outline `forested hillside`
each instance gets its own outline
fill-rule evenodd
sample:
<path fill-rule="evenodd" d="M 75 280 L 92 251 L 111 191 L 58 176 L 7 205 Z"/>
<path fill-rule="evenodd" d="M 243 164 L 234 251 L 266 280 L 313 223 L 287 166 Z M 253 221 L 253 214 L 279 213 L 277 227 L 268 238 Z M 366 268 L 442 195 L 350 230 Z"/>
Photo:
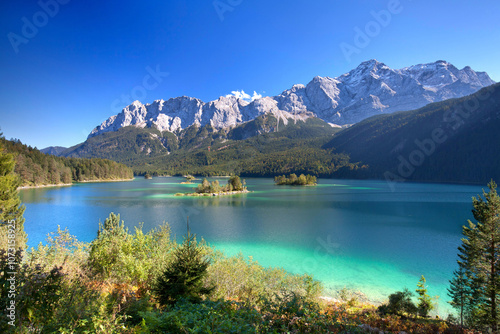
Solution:
<path fill-rule="evenodd" d="M 22 186 L 26 186 L 56 184 L 67 184 L 73 182 L 104 180 L 130 179 L 134 176 L 132 170 L 124 165 L 110 160 L 96 158 L 92 159 L 58 157 L 41 153 L 38 149 L 27 146 L 18 141 L 9 141 L 4 138 L 0 138 L 1 145 L 7 153 L 12 153 L 16 158 L 15 173 L 20 176 Z"/>
<path fill-rule="evenodd" d="M 323 146 L 326 149 L 332 149 L 349 155 L 353 161 L 358 161 L 369 166 L 358 173 L 358 177 L 421 181 L 485 183 L 492 179 L 500 180 L 500 157 L 499 153 L 500 133 L 500 84 L 496 84 L 464 98 L 454 99 L 432 104 L 417 110 L 374 116 L 336 134 L 330 142 Z"/>
<path fill-rule="evenodd" d="M 175 134 L 170 132 L 161 132 L 153 128 L 138 128 L 131 126 L 89 138 L 86 142 L 68 149 L 61 154 L 65 156 L 92 157 L 106 157 L 130 166 L 136 174 L 169 175 L 193 174 L 206 176 L 213 175 L 274 176 L 296 172 L 321 176 L 334 175 L 349 175 L 360 167 L 343 154 L 337 154 L 331 149 L 321 149 L 322 145 L 331 139 L 333 134 L 340 130 L 317 118 L 312 118 L 302 121 L 287 120 L 286 124 L 269 115 L 264 115 L 234 128 L 218 131 L 209 125 L 201 127 L 192 126 Z"/>

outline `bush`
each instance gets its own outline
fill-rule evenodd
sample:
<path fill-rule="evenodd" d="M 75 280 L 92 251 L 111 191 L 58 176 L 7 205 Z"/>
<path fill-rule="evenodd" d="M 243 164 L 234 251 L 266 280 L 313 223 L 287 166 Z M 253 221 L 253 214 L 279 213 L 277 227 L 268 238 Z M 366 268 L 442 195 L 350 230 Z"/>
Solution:
<path fill-rule="evenodd" d="M 411 301 L 412 293 L 407 289 L 402 290 L 404 291 L 399 291 L 390 295 L 388 304 L 381 305 L 377 310 L 382 314 L 408 315 L 415 315 L 418 310 L 417 306 Z"/>
<path fill-rule="evenodd" d="M 91 269 L 100 279 L 113 283 L 128 284 L 142 286 L 150 286 L 160 274 L 159 268 L 171 261 L 171 255 L 175 244 L 170 239 L 170 228 L 165 224 L 145 234 L 142 231 L 142 225 L 135 229 L 132 235 L 124 226 L 124 221 L 120 222 L 120 215 L 111 214 L 105 221 L 104 225 L 100 224 L 97 238 L 91 243 L 88 264 Z"/>
<path fill-rule="evenodd" d="M 277 291 L 286 290 L 297 294 L 304 297 L 309 301 L 315 300 L 320 294 L 322 290 L 322 286 L 320 282 L 315 280 L 309 275 L 294 275 L 289 273 L 282 269 L 276 268 L 264 268 L 251 258 L 245 259 L 242 254 L 231 257 L 226 257 L 220 252 L 214 252 L 211 257 L 212 263 L 208 270 L 207 283 L 216 287 L 212 295 L 214 297 L 246 302 L 253 306 L 259 306 L 263 299 L 271 299 Z"/>
<path fill-rule="evenodd" d="M 7 329 L 12 329 L 11 324 L 17 327 L 26 329 L 31 327 L 43 331 L 50 323 L 54 314 L 59 307 L 60 300 L 63 297 L 64 275 L 62 271 L 62 267 L 54 267 L 49 270 L 39 264 L 31 265 L 25 263 L 21 265 L 23 258 L 23 250 L 18 250 L 14 255 L 14 261 L 10 258 L 9 253 L 0 248 L 0 300 L 2 307 L 12 306 L 12 302 L 15 302 L 13 316 L 9 318 L 4 313 L 11 314 L 11 311 L 3 310 L 4 315 L 0 320 L 0 329 L 7 331 Z M 15 288 L 11 287 L 12 281 Z M 9 274 L 15 271 L 15 275 Z"/>

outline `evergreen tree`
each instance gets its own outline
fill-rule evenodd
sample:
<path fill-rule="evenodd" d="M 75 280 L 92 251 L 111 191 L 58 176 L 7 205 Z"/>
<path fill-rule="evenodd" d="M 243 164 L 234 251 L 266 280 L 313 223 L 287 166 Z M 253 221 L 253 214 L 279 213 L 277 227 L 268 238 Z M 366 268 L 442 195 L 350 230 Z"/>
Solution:
<path fill-rule="evenodd" d="M 460 326 L 464 326 L 464 320 L 465 314 L 469 304 L 470 298 L 470 290 L 467 284 L 467 279 L 464 267 L 460 267 L 459 270 L 454 272 L 454 278 L 450 282 L 450 288 L 448 288 L 448 294 L 451 299 L 450 303 L 454 308 L 458 310 L 460 319 Z"/>
<path fill-rule="evenodd" d="M 190 233 L 188 228 L 188 232 L 182 244 L 174 251 L 174 261 L 166 269 L 158 279 L 154 290 L 161 305 L 170 305 L 174 304 L 181 298 L 186 299 L 192 302 L 197 302 L 201 301 L 201 296 L 210 294 L 215 287 L 206 287 L 203 281 L 207 274 L 207 269 L 211 262 L 202 254 L 202 248 L 197 244 L 195 235 Z"/>
<path fill-rule="evenodd" d="M 496 333 L 500 320 L 499 314 L 500 292 L 500 198 L 496 192 L 497 184 L 492 181 L 488 184 L 489 192 L 483 191 L 483 197 L 473 198 L 473 214 L 477 224 L 469 221 L 468 226 L 464 226 L 462 244 L 459 248 L 459 271 L 455 272 L 455 283 L 464 279 L 467 293 L 464 307 L 465 317 L 471 325 L 487 326 Z M 460 291 L 452 287 L 453 293 L 459 295 Z"/>
<path fill-rule="evenodd" d="M 19 177 L 14 173 L 15 163 L 13 156 L 4 152 L 0 145 L 0 235 L 0 249 L 6 249 L 13 245 L 17 248 L 24 249 L 26 244 L 26 235 L 24 231 L 24 219 L 23 215 L 25 208 L 22 204 L 17 190 L 20 184 Z M 15 222 L 15 228 L 8 228 L 13 226 L 11 222 Z M 8 238 L 14 234 L 15 238 Z M 0 132 L 0 139 L 2 135 Z"/>
<path fill-rule="evenodd" d="M 424 276 L 422 275 L 417 285 L 416 293 L 419 295 L 418 300 L 419 301 L 417 306 L 419 314 L 424 317 L 427 317 L 430 310 L 431 311 L 434 307 L 430 297 L 427 293 L 426 280 Z"/>

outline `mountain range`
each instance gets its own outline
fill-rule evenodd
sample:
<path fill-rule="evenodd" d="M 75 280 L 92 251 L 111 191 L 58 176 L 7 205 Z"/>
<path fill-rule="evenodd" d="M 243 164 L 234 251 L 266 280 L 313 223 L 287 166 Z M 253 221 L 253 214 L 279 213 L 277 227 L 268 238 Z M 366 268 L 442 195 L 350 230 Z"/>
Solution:
<path fill-rule="evenodd" d="M 287 124 L 288 120 L 301 121 L 311 117 L 317 117 L 333 125 L 341 126 L 353 124 L 374 115 L 416 109 L 430 103 L 465 96 L 494 83 L 486 72 L 476 72 L 468 66 L 460 70 L 445 60 L 427 64 L 421 64 L 400 69 L 393 69 L 376 60 L 369 60 L 347 73 L 335 78 L 317 76 L 306 85 L 298 84 L 274 97 L 264 97 L 250 102 L 234 96 L 222 96 L 216 100 L 205 103 L 199 99 L 185 96 L 163 100 L 157 100 L 147 105 L 136 100 L 117 115 L 112 116 L 91 131 L 89 138 L 107 132 L 111 132 L 127 126 L 146 127 L 174 133 L 194 125 L 201 126 L 209 125 L 217 130 L 234 127 L 254 119 L 259 116 L 269 114 Z"/>

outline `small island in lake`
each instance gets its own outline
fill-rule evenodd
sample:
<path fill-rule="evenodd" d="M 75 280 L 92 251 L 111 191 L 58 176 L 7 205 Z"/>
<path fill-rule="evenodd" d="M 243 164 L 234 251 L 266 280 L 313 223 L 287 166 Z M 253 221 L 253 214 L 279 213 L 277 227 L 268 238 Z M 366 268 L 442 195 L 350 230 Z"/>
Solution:
<path fill-rule="evenodd" d="M 298 178 L 294 172 L 287 177 L 285 175 L 277 176 L 276 176 L 274 180 L 276 185 L 291 185 L 312 186 L 316 186 L 317 184 L 317 178 L 314 176 L 308 174 L 308 175 L 301 174 Z"/>
<path fill-rule="evenodd" d="M 192 181 L 195 180 L 195 177 L 191 175 L 186 175 L 185 177 L 186 181 L 181 182 L 180 184 L 192 184 Z"/>
<path fill-rule="evenodd" d="M 175 194 L 175 196 L 212 196 L 231 195 L 243 193 L 248 193 L 245 180 L 242 181 L 239 176 L 231 176 L 225 186 L 221 186 L 217 180 L 210 182 L 205 178 L 203 180 L 201 184 L 194 188 L 195 192 L 186 194 L 180 193 Z"/>
<path fill-rule="evenodd" d="M 148 173 L 147 172 L 144 176 L 145 179 L 152 179 L 153 178 L 152 175 L 151 175 Z"/>

